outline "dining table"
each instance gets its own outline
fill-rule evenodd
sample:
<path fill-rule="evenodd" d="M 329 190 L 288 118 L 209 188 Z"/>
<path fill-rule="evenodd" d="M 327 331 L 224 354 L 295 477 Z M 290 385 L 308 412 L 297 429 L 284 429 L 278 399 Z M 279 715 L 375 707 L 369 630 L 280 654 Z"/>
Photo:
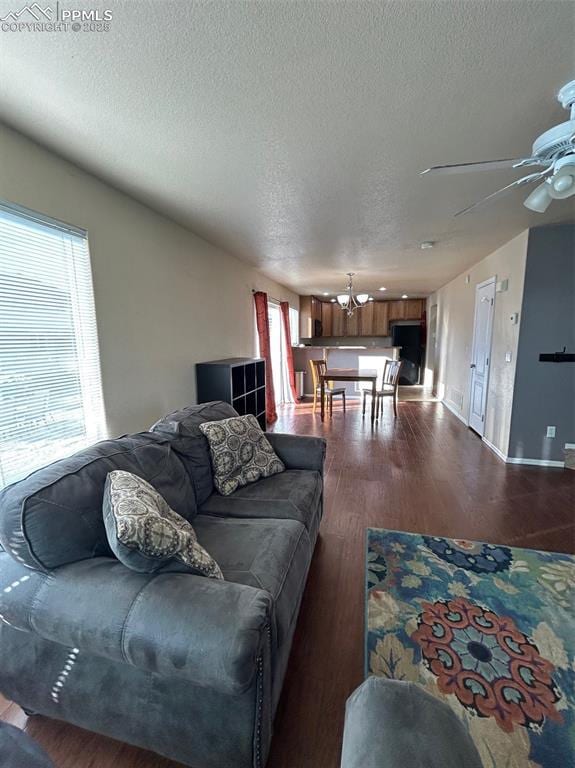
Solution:
<path fill-rule="evenodd" d="M 323 421 L 325 417 L 325 390 L 326 382 L 334 381 L 351 382 L 366 382 L 371 383 L 372 404 L 371 405 L 371 423 L 373 424 L 375 420 L 376 410 L 376 393 L 377 371 L 368 369 L 347 369 L 331 368 L 324 371 L 320 376 L 320 391 L 321 413 L 321 420 Z"/>

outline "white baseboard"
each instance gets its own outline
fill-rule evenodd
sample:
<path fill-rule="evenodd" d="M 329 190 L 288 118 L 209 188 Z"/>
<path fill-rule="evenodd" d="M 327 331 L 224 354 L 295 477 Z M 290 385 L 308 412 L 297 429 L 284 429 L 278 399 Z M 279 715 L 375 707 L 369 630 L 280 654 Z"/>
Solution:
<path fill-rule="evenodd" d="M 563 461 L 549 460 L 531 459 L 519 457 L 509 457 L 483 436 L 482 440 L 498 457 L 506 463 L 518 465 L 522 465 L 546 467 L 551 467 L 564 468 L 565 465 Z"/>
<path fill-rule="evenodd" d="M 444 399 L 440 402 L 463 423 L 468 427 L 468 422 L 460 412 L 456 410 L 454 406 Z"/>
<path fill-rule="evenodd" d="M 482 436 L 482 441 L 503 461 L 507 463 L 508 459 L 507 455 L 502 452 L 499 448 L 492 443 L 486 438 Z"/>
<path fill-rule="evenodd" d="M 564 468 L 565 464 L 564 461 L 552 460 L 547 460 L 531 459 L 523 458 L 507 457 L 506 463 L 536 466 L 547 467 L 551 467 Z"/>

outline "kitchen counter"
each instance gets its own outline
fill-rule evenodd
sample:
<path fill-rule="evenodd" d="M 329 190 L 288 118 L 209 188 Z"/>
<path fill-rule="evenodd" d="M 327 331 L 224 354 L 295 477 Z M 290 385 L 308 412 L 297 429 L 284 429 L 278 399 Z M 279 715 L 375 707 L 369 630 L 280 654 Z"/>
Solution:
<path fill-rule="evenodd" d="M 371 346 L 361 345 L 316 345 L 313 344 L 309 345 L 294 345 L 293 350 L 300 349 L 329 350 L 367 350 L 371 352 L 373 351 L 390 350 L 400 350 L 402 347 L 395 347 L 386 345 L 378 346 L 369 345 Z"/>

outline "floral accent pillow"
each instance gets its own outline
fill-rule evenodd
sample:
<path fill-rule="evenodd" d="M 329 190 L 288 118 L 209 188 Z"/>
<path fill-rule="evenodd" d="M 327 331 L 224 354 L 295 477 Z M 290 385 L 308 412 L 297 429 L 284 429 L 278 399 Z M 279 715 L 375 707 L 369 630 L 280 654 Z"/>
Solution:
<path fill-rule="evenodd" d="M 271 446 L 253 414 L 199 424 L 199 428 L 208 440 L 214 475 L 214 484 L 219 493 L 226 496 L 232 494 L 237 488 L 284 471 L 285 467 Z"/>
<path fill-rule="evenodd" d="M 145 480 L 127 471 L 117 470 L 109 473 L 106 480 L 103 504 L 104 522 L 109 543 L 114 553 L 123 564 L 136 571 L 151 573 L 161 570 L 165 572 L 187 572 L 222 580 L 223 575 L 218 564 L 198 542 L 196 534 L 191 524 L 172 509 L 158 492 Z"/>

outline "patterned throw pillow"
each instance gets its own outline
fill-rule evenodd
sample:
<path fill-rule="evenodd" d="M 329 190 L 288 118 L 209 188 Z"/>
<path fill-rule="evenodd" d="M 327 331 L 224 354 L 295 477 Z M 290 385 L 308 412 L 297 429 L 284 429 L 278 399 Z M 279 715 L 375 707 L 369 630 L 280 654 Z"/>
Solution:
<path fill-rule="evenodd" d="M 188 521 L 172 510 L 162 496 L 145 480 L 127 471 L 117 470 L 108 474 L 105 486 L 103 506 L 104 521 L 109 544 L 120 561 L 136 571 L 151 573 L 160 570 L 164 572 L 189 572 L 218 579 L 224 579 L 219 565 L 198 542 L 194 529 Z"/>
<path fill-rule="evenodd" d="M 199 428 L 208 439 L 213 468 L 215 488 L 223 495 L 230 495 L 239 487 L 256 481 L 263 477 L 267 477 L 286 470 L 283 462 L 279 459 L 253 415 L 247 415 L 199 424 Z"/>

